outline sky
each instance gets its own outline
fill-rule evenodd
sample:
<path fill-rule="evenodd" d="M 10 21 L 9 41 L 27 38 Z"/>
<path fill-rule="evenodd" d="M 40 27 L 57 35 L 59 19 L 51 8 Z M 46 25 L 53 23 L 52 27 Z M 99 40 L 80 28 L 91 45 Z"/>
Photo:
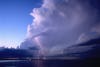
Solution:
<path fill-rule="evenodd" d="M 79 51 L 83 52 L 92 49 L 93 46 L 87 46 L 89 45 L 72 47 L 71 46 L 88 41 L 89 40 L 96 38 L 100 36 L 100 5 L 99 7 L 100 0 L 6 0 L 8 1 L 1 0 L 0 9 L 1 7 L 0 14 L 0 36 L 0 46 L 11 47 L 15 47 L 19 45 L 19 48 L 24 49 L 28 49 L 33 47 L 38 48 L 40 54 L 49 56 L 54 55 L 61 54 L 65 53 L 65 54 L 73 52 L 75 50 L 76 50 L 75 52 Z M 67 50 L 68 48 L 68 52 Z M 69 48 L 70 47 L 72 48 Z M 65 50 L 67 51 L 64 51 Z"/>
<path fill-rule="evenodd" d="M 0 0 L 0 47 L 14 47 L 19 46 L 22 41 L 26 38 L 27 29 L 27 25 L 32 22 L 33 18 L 32 20 L 32 16 L 30 16 L 30 12 L 31 13 L 33 8 L 35 7 L 39 7 L 41 3 L 39 0 Z"/>

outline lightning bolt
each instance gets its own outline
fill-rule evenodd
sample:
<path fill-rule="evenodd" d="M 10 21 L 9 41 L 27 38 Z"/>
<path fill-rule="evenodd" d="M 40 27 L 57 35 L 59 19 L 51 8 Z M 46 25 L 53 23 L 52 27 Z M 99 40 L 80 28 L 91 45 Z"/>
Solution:
<path fill-rule="evenodd" d="M 40 41 L 40 37 L 38 36 L 39 37 L 35 37 L 34 39 L 37 44 L 40 48 L 39 55 L 44 55 L 44 48 Z"/>

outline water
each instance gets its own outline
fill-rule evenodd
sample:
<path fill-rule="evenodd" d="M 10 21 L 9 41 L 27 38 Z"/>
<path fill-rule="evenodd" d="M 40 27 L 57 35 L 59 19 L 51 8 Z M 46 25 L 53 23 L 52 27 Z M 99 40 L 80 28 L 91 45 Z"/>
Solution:
<path fill-rule="evenodd" d="M 95 67 L 97 67 L 97 65 L 99 65 L 98 67 L 99 67 L 100 66 L 100 61 L 99 63 L 100 60 L 98 60 L 98 61 L 94 59 L 92 61 L 91 59 L 85 60 L 55 60 L 51 59 L 50 61 L 50 59 L 48 60 L 38 59 L 40 60 L 33 59 L 35 60 L 0 60 L 0 67 L 92 67 L 90 66 Z"/>

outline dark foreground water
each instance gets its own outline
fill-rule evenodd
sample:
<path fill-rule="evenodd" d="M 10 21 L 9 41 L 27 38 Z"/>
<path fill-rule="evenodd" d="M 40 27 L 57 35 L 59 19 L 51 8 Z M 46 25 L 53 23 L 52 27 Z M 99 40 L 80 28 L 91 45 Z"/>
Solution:
<path fill-rule="evenodd" d="M 100 59 L 90 59 L 76 60 L 45 60 L 39 59 L 41 60 L 0 60 L 0 67 L 100 67 Z"/>

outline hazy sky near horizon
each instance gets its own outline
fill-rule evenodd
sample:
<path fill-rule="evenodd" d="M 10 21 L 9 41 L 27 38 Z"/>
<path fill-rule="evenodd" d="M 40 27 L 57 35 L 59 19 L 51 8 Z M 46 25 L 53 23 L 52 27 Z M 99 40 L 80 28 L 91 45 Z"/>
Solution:
<path fill-rule="evenodd" d="M 27 30 L 27 25 L 32 22 L 33 19 L 32 18 L 30 15 L 30 12 L 31 14 L 33 8 L 35 7 L 39 7 L 41 3 L 40 4 L 40 0 L 0 0 L 0 47 L 4 46 L 5 47 L 15 47 L 17 46 L 25 39 Z"/>

